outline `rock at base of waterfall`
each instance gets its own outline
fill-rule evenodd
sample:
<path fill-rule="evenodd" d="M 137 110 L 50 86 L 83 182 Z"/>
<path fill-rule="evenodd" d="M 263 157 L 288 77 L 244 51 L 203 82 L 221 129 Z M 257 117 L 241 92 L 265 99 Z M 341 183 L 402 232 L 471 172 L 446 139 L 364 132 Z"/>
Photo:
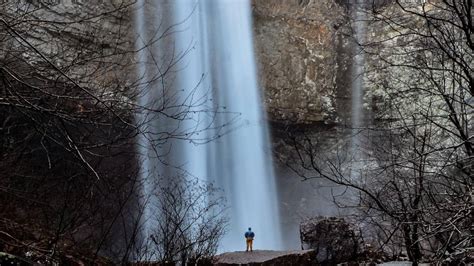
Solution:
<path fill-rule="evenodd" d="M 252 252 L 247 252 L 243 251 L 235 252 L 230 252 L 221 254 L 215 257 L 216 261 L 216 265 L 287 265 L 319 265 L 316 260 L 316 253 L 312 250 L 283 251 L 259 250 L 255 250 Z"/>
<path fill-rule="evenodd" d="M 338 263 L 355 260 L 359 254 L 361 246 L 360 237 L 357 233 L 357 226 L 346 221 L 342 218 L 332 217 L 315 217 L 300 224 L 300 236 L 303 248 L 308 249 L 315 249 L 318 261 L 323 262 Z"/>

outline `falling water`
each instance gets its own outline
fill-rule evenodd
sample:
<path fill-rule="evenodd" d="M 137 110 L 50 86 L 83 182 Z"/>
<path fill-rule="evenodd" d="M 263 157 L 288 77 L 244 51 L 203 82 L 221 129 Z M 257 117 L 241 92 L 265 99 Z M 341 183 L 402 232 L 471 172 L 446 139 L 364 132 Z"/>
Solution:
<path fill-rule="evenodd" d="M 144 134 L 139 141 L 141 157 L 141 175 L 144 182 L 143 193 L 148 194 L 150 180 L 180 171 L 217 184 L 225 193 L 230 221 L 228 231 L 220 246 L 220 251 L 240 250 L 244 248 L 243 233 L 251 226 L 256 235 L 254 246 L 259 249 L 281 249 L 281 237 L 277 195 L 269 144 L 269 139 L 262 101 L 257 80 L 253 44 L 250 0 L 193 0 L 151 1 L 139 0 L 138 5 L 142 7 L 136 13 L 136 30 L 139 36 L 136 46 L 140 50 L 138 72 L 140 76 L 152 81 L 139 98 L 139 104 L 156 108 L 171 94 L 177 102 L 184 103 L 189 108 L 184 120 L 176 121 L 145 112 L 136 118 Z M 183 133 L 184 140 L 170 140 L 156 144 L 150 136 L 156 137 L 164 129 Z M 178 59 L 167 77 L 155 73 L 162 73 L 162 66 L 174 58 Z M 166 38 L 151 44 L 147 49 L 141 49 L 146 43 L 167 30 Z M 199 145 L 198 141 L 215 136 L 220 138 L 205 145 Z M 153 208 L 147 208 L 145 216 L 153 215 Z"/>
<path fill-rule="evenodd" d="M 356 43 L 354 47 L 354 60 L 352 65 L 351 102 L 351 123 L 352 129 L 351 136 L 351 151 L 353 158 L 353 162 L 351 172 L 351 177 L 356 177 L 360 174 L 356 173 L 361 169 L 363 157 L 362 151 L 363 147 L 362 142 L 362 137 L 364 122 L 364 112 L 363 101 L 364 91 L 363 78 L 365 58 L 364 53 L 360 46 L 364 41 L 366 33 L 366 16 L 364 8 L 364 0 L 354 0 L 353 9 L 353 23 L 354 35 Z"/>

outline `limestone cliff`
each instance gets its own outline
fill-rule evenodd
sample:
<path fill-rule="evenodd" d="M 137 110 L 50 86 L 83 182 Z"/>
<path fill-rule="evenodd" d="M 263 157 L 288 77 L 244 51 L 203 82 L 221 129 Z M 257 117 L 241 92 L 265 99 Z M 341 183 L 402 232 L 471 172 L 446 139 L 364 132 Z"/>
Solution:
<path fill-rule="evenodd" d="M 334 0 L 284 0 L 254 0 L 253 5 L 255 44 L 260 73 L 259 74 L 270 121 L 288 124 L 310 124 L 319 122 L 332 123 L 339 120 L 344 108 L 347 97 L 347 73 L 350 68 L 350 49 L 348 40 L 342 35 L 348 24 L 345 8 Z"/>

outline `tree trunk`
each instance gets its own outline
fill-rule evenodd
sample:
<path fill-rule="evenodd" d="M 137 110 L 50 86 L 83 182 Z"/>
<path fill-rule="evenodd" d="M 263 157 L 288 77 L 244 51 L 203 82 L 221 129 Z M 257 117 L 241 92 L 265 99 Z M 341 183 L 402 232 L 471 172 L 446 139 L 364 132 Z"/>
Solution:
<path fill-rule="evenodd" d="M 409 226 L 411 225 L 403 225 L 402 227 L 407 254 L 409 259 L 412 263 L 412 265 L 416 266 L 420 260 L 421 258 L 421 249 L 419 244 L 417 240 L 417 234 L 416 230 L 411 230 L 414 229 Z"/>

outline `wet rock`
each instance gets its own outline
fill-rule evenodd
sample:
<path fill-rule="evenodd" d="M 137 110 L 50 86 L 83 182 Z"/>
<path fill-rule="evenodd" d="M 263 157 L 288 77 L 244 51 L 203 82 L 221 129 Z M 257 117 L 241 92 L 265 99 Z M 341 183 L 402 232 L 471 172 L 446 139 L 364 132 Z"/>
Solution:
<path fill-rule="evenodd" d="M 302 246 L 303 249 L 314 249 L 319 262 L 332 263 L 339 263 L 356 259 L 360 248 L 360 240 L 356 231 L 355 226 L 347 222 L 343 218 L 329 217 L 317 217 L 303 222 L 300 226 L 300 234 Z"/>

